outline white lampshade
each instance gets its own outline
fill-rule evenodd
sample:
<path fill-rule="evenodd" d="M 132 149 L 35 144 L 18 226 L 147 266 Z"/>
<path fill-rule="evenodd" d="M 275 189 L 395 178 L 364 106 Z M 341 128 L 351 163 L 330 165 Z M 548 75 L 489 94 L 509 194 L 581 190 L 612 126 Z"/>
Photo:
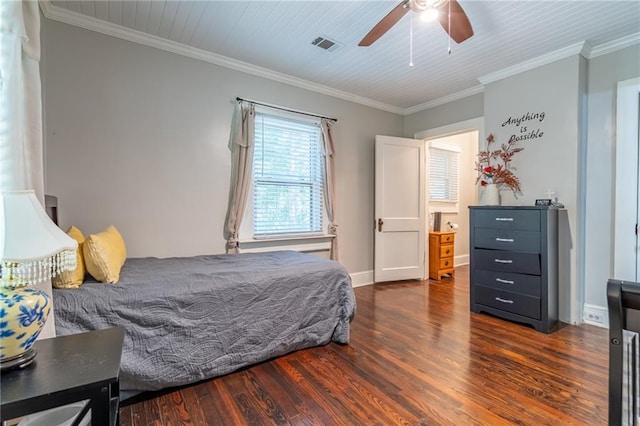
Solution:
<path fill-rule="evenodd" d="M 36 196 L 34 190 L 1 192 L 0 197 L 0 264 L 2 271 L 0 278 L 0 287 L 17 287 L 39 283 L 59 274 L 64 271 L 73 270 L 76 265 L 76 256 L 77 242 L 56 226 L 48 216 Z"/>

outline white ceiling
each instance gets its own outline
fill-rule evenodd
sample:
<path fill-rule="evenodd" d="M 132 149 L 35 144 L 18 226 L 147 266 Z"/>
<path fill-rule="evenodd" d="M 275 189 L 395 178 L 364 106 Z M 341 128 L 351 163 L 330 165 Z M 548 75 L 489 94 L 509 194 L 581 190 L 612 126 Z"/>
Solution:
<path fill-rule="evenodd" d="M 68 1 L 40 1 L 46 17 L 161 47 L 165 39 L 169 40 L 167 50 L 179 51 L 183 45 L 191 55 L 251 72 L 296 84 L 400 113 L 412 112 L 441 99 L 479 91 L 481 86 L 479 79 L 526 62 L 535 63 L 537 58 L 569 52 L 577 54 L 586 42 L 582 52 L 588 56 L 591 48 L 640 44 L 640 1 L 498 1 L 458 0 L 471 22 L 476 35 L 459 45 L 452 42 L 452 54 L 447 54 L 448 38 L 439 23 L 424 23 L 413 15 L 413 68 L 409 67 L 411 11 L 371 47 L 357 47 L 358 43 L 373 26 L 400 1 L 305 1 L 301 0 L 275 1 L 158 1 Z M 340 48 L 330 53 L 310 44 L 319 35 L 342 43 Z"/>

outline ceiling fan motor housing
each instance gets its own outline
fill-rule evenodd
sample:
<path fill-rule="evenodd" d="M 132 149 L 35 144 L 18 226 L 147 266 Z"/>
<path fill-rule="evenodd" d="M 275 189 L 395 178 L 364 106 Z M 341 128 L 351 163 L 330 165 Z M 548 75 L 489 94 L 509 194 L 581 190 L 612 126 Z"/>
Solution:
<path fill-rule="evenodd" d="M 436 9 L 446 4 L 449 0 L 409 0 L 409 8 L 413 11 L 419 13 L 425 10 L 425 9 L 432 8 Z"/>

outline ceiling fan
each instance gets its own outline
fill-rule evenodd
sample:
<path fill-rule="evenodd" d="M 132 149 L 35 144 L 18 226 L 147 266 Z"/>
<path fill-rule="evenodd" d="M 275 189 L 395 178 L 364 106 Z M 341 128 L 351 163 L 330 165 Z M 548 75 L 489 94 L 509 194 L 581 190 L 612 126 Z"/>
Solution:
<path fill-rule="evenodd" d="M 372 29 L 362 40 L 358 46 L 370 46 L 391 28 L 410 10 L 420 14 L 429 13 L 435 18 L 437 18 L 444 29 L 456 43 L 460 43 L 471 37 L 474 33 L 469 20 L 459 3 L 455 0 L 402 0 L 401 3 L 392 10 L 377 24 Z"/>

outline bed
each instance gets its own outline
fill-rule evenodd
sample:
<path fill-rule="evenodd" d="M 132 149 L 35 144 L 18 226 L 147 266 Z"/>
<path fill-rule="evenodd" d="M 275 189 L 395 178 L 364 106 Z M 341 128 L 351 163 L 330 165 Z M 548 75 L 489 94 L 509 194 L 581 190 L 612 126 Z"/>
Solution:
<path fill-rule="evenodd" d="M 59 336 L 121 325 L 126 331 L 121 367 L 120 386 L 122 391 L 145 391 L 183 385 L 226 374 L 243 367 L 297 350 L 326 344 L 332 341 L 345 344 L 349 342 L 350 321 L 355 313 L 355 299 L 349 275 L 339 263 L 314 256 L 291 251 L 266 253 L 202 256 L 186 258 L 134 258 L 125 260 L 117 285 L 86 281 L 79 289 L 53 289 L 56 331 Z"/>

